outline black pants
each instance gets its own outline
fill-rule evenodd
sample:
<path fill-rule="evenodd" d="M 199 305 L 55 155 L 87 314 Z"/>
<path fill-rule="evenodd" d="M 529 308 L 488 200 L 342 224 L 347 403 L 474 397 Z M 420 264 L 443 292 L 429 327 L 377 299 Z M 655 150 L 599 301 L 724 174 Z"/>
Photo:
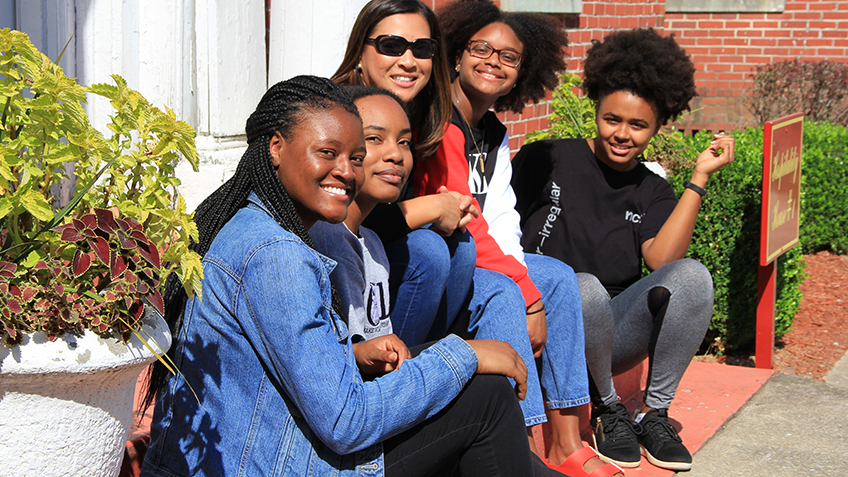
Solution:
<path fill-rule="evenodd" d="M 547 473 L 535 473 L 531 458 L 523 416 L 513 389 L 505 377 L 497 375 L 475 375 L 456 398 L 440 412 L 412 428 L 384 442 L 385 475 L 389 477 L 404 476 L 443 476 L 460 475 L 464 477 L 479 476 L 530 477 Z M 544 471 L 550 470 L 541 465 Z"/>

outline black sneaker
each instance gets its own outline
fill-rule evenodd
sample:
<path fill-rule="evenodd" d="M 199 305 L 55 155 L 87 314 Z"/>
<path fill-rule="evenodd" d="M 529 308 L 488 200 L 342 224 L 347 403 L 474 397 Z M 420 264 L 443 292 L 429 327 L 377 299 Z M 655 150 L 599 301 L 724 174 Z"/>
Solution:
<path fill-rule="evenodd" d="M 641 450 L 650 462 L 656 466 L 673 470 L 690 470 L 692 466 L 692 458 L 675 429 L 668 421 L 668 414 L 666 409 L 653 409 L 645 414 L 640 423 L 642 430 L 640 434 Z"/>
<path fill-rule="evenodd" d="M 593 413 L 592 420 L 593 435 L 595 447 L 602 461 L 614 463 L 622 467 L 638 467 L 641 460 L 640 446 L 637 437 L 640 431 L 640 426 L 633 421 L 623 404 L 616 402 L 606 408 L 602 408 Z"/>

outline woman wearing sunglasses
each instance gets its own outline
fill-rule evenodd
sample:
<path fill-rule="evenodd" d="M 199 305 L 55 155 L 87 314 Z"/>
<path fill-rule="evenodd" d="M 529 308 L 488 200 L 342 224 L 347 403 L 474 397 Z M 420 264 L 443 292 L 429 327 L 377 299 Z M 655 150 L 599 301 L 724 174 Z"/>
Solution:
<path fill-rule="evenodd" d="M 470 294 L 476 254 L 473 241 L 463 228 L 478 211 L 471 205 L 471 199 L 443 188 L 428 196 L 415 198 L 407 185 L 397 203 L 377 205 L 364 224 L 376 232 L 384 244 L 390 263 L 390 285 L 393 327 L 396 334 L 411 346 L 445 335 Z M 418 0 L 373 0 L 363 7 L 352 29 L 343 62 L 332 79 L 344 85 L 370 85 L 388 89 L 408 105 L 415 138 L 415 154 L 418 159 L 432 156 L 438 147 L 451 116 L 450 84 L 439 27 L 434 13 Z"/>
<path fill-rule="evenodd" d="M 531 448 L 536 449 L 528 427 L 549 420 L 553 431 L 549 451 L 550 465 L 565 463 L 557 469 L 571 476 L 606 477 L 623 474 L 615 465 L 603 463 L 591 448 L 584 447 L 579 432 L 579 406 L 589 402 L 589 395 L 579 289 L 575 274 L 570 267 L 553 258 L 524 252 L 521 246 L 520 218 L 515 209 L 515 196 L 510 185 L 512 173 L 506 129 L 490 109 L 520 113 L 528 102 L 536 102 L 558 84 L 557 72 L 565 69 L 563 50 L 567 44 L 566 35 L 556 21 L 543 15 L 502 12 L 487 0 L 449 3 L 437 12 L 445 39 L 446 55 L 451 60 L 453 119 L 435 156 L 421 165 L 415 178 L 416 193 L 427 194 L 443 186 L 472 196 L 481 216 L 470 221 L 468 228 L 476 243 L 478 268 L 473 281 L 513 281 L 522 291 L 525 313 L 515 319 L 515 329 L 526 323 L 533 352 L 522 356 L 529 370 L 528 395 L 522 405 Z M 544 402 L 536 371 L 534 356 L 541 359 L 541 385 L 545 390 Z"/>

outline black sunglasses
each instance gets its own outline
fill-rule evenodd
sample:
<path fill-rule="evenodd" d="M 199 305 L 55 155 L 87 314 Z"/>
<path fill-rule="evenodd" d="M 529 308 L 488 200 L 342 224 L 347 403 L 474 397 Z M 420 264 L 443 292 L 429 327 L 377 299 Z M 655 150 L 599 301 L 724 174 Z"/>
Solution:
<path fill-rule="evenodd" d="M 437 48 L 437 40 L 430 38 L 420 38 L 410 42 L 402 37 L 394 35 L 380 35 L 375 38 L 368 38 L 365 42 L 374 43 L 377 52 L 383 55 L 397 57 L 401 56 L 405 53 L 407 49 L 411 49 L 414 57 L 420 59 L 431 59 L 435 55 Z"/>

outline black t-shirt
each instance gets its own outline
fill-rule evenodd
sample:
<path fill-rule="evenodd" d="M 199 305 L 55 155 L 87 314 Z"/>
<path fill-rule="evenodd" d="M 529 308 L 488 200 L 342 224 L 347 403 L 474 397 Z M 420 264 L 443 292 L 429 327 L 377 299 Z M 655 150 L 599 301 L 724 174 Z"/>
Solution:
<path fill-rule="evenodd" d="M 641 164 L 626 172 L 616 171 L 597 159 L 585 139 L 563 139 L 536 142 L 523 146 L 514 159 L 512 185 L 517 198 L 516 209 L 521 214 L 522 244 L 526 253 L 535 253 L 555 257 L 570 265 L 577 272 L 587 272 L 595 275 L 614 297 L 641 277 L 641 244 L 656 235 L 676 205 L 677 199 L 670 184 Z"/>

